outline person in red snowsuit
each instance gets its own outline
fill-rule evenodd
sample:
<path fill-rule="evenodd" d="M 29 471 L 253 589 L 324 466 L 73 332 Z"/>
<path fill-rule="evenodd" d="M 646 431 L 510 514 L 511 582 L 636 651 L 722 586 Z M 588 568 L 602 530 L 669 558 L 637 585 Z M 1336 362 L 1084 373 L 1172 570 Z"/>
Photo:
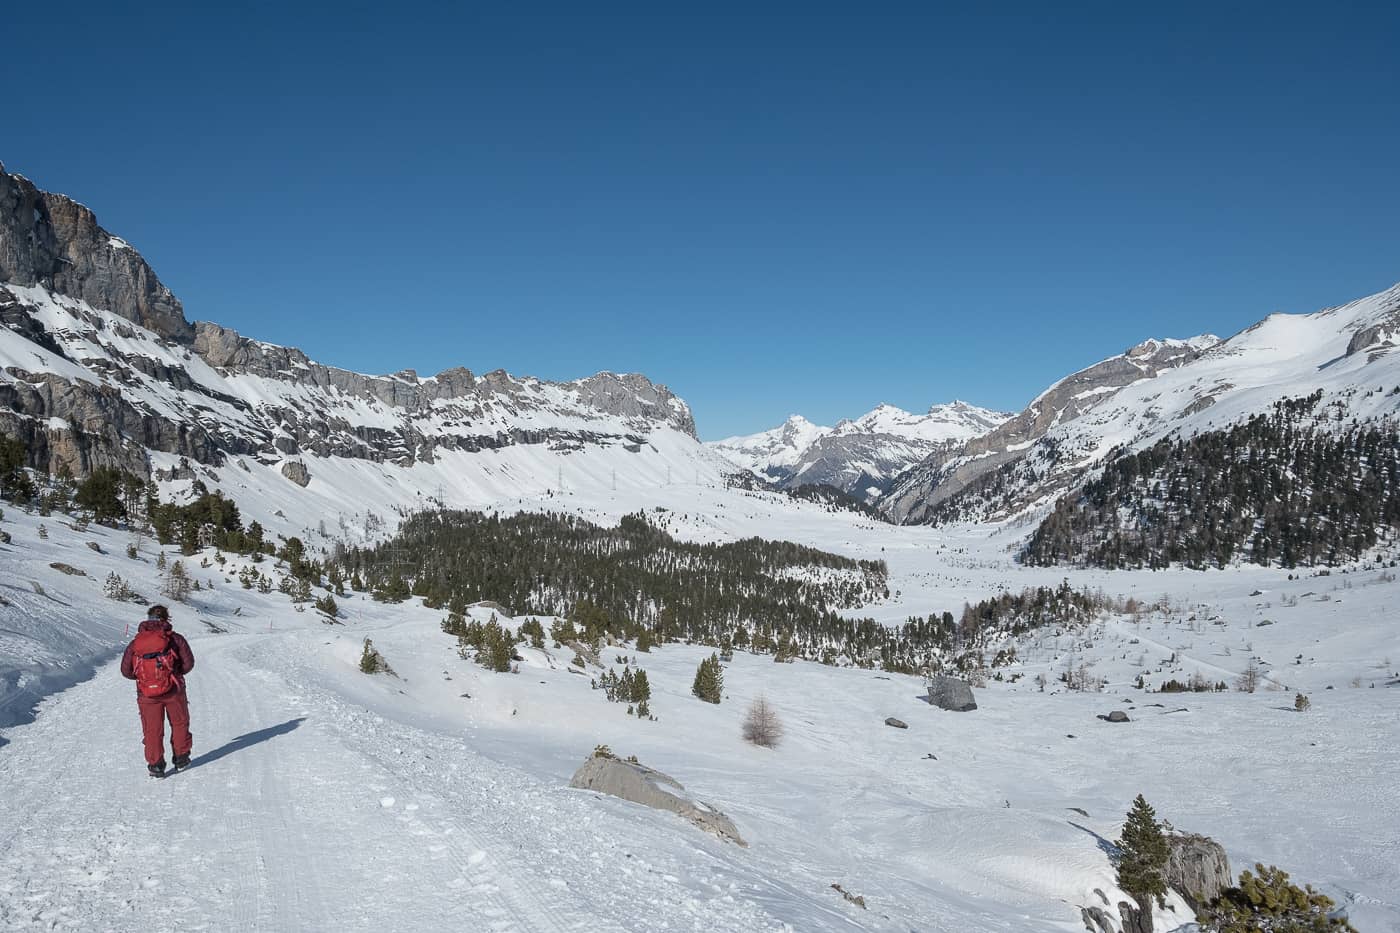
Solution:
<path fill-rule="evenodd" d="M 165 637 L 170 663 L 170 689 L 161 695 L 149 696 L 138 687 L 138 708 L 142 725 L 145 755 L 149 772 L 154 776 L 163 776 L 165 772 L 164 747 L 164 726 L 167 716 L 170 722 L 174 768 L 178 771 L 188 766 L 192 747 L 189 710 L 184 678 L 194 667 L 193 652 L 184 636 L 173 631 L 167 607 L 155 604 L 148 611 L 146 620 L 139 624 L 137 637 L 126 647 L 121 664 L 121 674 L 128 679 L 137 680 L 139 659 L 136 653 L 138 640 L 147 645 L 151 640 L 149 634 L 143 640 L 143 633 L 160 633 Z"/>

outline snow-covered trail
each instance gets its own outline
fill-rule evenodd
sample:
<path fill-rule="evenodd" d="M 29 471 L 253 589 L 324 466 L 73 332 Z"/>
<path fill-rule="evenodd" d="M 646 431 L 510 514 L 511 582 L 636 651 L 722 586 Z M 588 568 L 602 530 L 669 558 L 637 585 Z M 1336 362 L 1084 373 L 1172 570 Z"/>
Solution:
<path fill-rule="evenodd" d="M 193 767 L 160 782 L 145 775 L 133 687 L 108 663 L 95 677 L 47 700 L 33 723 L 7 731 L 10 742 L 0 753 L 0 929 L 156 931 L 457 929 L 516 931 L 883 929 L 887 922 L 876 914 L 856 923 L 847 911 L 790 897 L 774 873 L 766 879 L 722 843 L 677 823 L 674 836 L 639 833 L 629 806 L 556 786 L 474 752 L 459 738 L 385 718 L 340 696 L 310 655 L 326 641 L 324 629 L 300 629 L 280 633 L 192 636 L 198 662 L 189 679 L 194 740 Z"/>
<path fill-rule="evenodd" d="M 341 740 L 336 725 L 236 657 L 248 636 L 198 639 L 200 659 L 190 678 L 195 767 L 159 782 L 144 775 L 132 686 L 110 664 L 91 681 L 56 697 L 32 725 L 16 731 L 0 762 L 6 802 L 0 825 L 0 926 L 7 928 L 185 930 L 210 929 L 387 929 L 409 917 L 436 928 L 471 918 L 473 929 L 567 929 L 534 899 L 502 877 L 459 818 L 445 812 L 440 801 L 412 793 L 389 802 L 388 790 L 398 782 Z"/>

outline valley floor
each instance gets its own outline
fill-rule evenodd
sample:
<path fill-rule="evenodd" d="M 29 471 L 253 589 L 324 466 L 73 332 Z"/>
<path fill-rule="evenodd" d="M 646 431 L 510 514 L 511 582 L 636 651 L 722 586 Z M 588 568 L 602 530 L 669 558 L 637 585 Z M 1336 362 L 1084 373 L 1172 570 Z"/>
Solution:
<path fill-rule="evenodd" d="M 153 594 L 152 553 L 129 562 L 120 533 L 51 524 L 51 538 L 36 541 L 34 516 L 6 517 L 19 542 L 0 566 L 4 647 L 30 645 L 34 670 L 62 671 L 43 651 L 90 658 L 95 675 L 45 699 L 32 723 L 4 729 L 0 754 L 0 928 L 72 930 L 702 930 L 1079 931 L 1079 907 L 1118 898 L 1107 850 L 1135 793 L 1143 793 L 1165 820 L 1222 841 L 1236 869 L 1274 862 L 1338 900 L 1363 933 L 1400 929 L 1400 808 L 1391 785 L 1400 768 L 1400 688 L 1389 687 L 1396 584 L 1377 572 L 1289 581 L 1276 571 L 1108 576 L 1111 592 L 1171 595 L 1170 613 L 1108 617 L 1086 630 L 1028 640 L 1016 683 L 990 681 L 971 714 L 929 708 L 914 678 L 738 654 L 726 669 L 725 702 L 713 707 L 689 696 L 696 664 L 712 649 L 674 644 L 636 657 L 651 679 L 656 722 L 636 721 L 567 667 L 572 652 L 523 650 L 520 674 L 493 674 L 458 656 L 436 613 L 410 603 L 386 607 L 359 596 L 342 601 L 345 625 L 329 626 L 272 595 L 218 581 L 174 614 L 199 656 L 190 683 L 196 766 L 160 782 L 144 775 L 132 685 L 119 677 L 114 659 L 141 607 L 101 599 L 100 578 L 113 567 Z M 571 774 L 599 742 L 665 772 L 733 818 L 750 847 L 726 844 L 669 815 L 567 787 Z M 950 538 L 921 547 L 914 530 L 871 529 L 883 536 L 903 604 L 928 613 L 963 587 L 1048 579 L 1043 571 L 1020 575 L 994 549 Z M 1269 658 L 1271 688 L 1252 694 L 1155 694 L 1132 689 L 1135 675 L 1233 677 L 1251 654 Z M 788 736 L 774 751 L 750 747 L 739 738 L 743 709 L 760 692 L 778 709 Z M 1055 680 L 1070 658 L 1089 662 L 1109 682 L 1104 693 L 1065 693 Z M 814 516 L 805 540 L 861 551 L 864 531 Z M 356 661 L 368 635 L 398 675 L 361 675 Z M 1163 928 L 1188 920 L 1180 903 L 1158 916 Z M 1312 695 L 1311 712 L 1291 711 L 1295 689 Z M 867 910 L 845 903 L 831 884 L 865 897 Z M 87 578 L 54 572 L 56 561 L 88 568 Z M 1133 722 L 1109 725 L 1098 714 L 1126 709 Z M 621 646 L 603 651 L 603 665 L 618 667 Z M 15 640 L 23 625 L 44 637 Z"/>

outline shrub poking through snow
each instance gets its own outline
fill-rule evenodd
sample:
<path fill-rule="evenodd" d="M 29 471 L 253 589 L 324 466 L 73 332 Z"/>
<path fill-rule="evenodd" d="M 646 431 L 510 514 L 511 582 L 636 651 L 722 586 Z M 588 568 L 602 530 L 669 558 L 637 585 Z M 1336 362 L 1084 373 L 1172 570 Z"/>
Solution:
<path fill-rule="evenodd" d="M 1294 706 L 1295 710 L 1301 712 L 1309 710 L 1311 705 L 1310 699 L 1299 691 L 1295 697 Z"/>
<path fill-rule="evenodd" d="M 327 617 L 327 621 L 335 621 L 338 615 L 338 606 L 331 594 L 327 593 L 324 597 L 316 599 L 314 604 L 316 609 L 322 613 Z"/>
<path fill-rule="evenodd" d="M 753 700 L 745 714 L 742 726 L 742 733 L 744 740 L 752 744 L 767 748 L 774 748 L 781 742 L 784 730 L 776 711 L 762 694 Z"/>
<path fill-rule="evenodd" d="M 1144 911 L 1150 910 L 1151 899 L 1155 898 L 1161 905 L 1167 892 L 1165 873 L 1170 851 L 1161 823 L 1156 819 L 1154 810 L 1140 793 L 1135 799 L 1123 827 L 1121 837 L 1116 843 L 1119 850 L 1117 880 L 1120 887 L 1135 897 Z"/>
<path fill-rule="evenodd" d="M 368 674 L 385 673 L 393 675 L 393 671 L 378 650 L 374 648 L 371 640 L 367 637 L 364 642 L 362 653 L 359 665 L 361 672 Z"/>
<path fill-rule="evenodd" d="M 1310 885 L 1301 888 L 1290 882 L 1288 873 L 1276 867 L 1256 864 L 1254 874 L 1247 870 L 1241 873 L 1239 887 L 1229 888 L 1203 910 L 1198 918 L 1204 933 L 1256 933 L 1260 931 L 1277 931 L 1283 933 L 1323 933 L 1330 931 L 1356 932 L 1345 918 L 1330 916 L 1335 906 L 1331 899 L 1313 890 Z"/>

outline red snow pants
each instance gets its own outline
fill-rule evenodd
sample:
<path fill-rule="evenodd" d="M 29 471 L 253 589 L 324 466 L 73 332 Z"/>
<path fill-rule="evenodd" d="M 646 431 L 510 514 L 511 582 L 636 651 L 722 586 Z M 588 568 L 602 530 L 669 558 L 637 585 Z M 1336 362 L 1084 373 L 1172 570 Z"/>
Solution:
<path fill-rule="evenodd" d="M 167 715 L 170 721 L 172 749 L 174 756 L 188 755 L 192 747 L 192 735 L 189 728 L 190 720 L 186 691 L 182 686 L 162 696 L 154 697 L 138 695 L 138 705 L 143 733 L 145 756 L 147 764 L 155 764 L 164 760 L 164 726 Z"/>

